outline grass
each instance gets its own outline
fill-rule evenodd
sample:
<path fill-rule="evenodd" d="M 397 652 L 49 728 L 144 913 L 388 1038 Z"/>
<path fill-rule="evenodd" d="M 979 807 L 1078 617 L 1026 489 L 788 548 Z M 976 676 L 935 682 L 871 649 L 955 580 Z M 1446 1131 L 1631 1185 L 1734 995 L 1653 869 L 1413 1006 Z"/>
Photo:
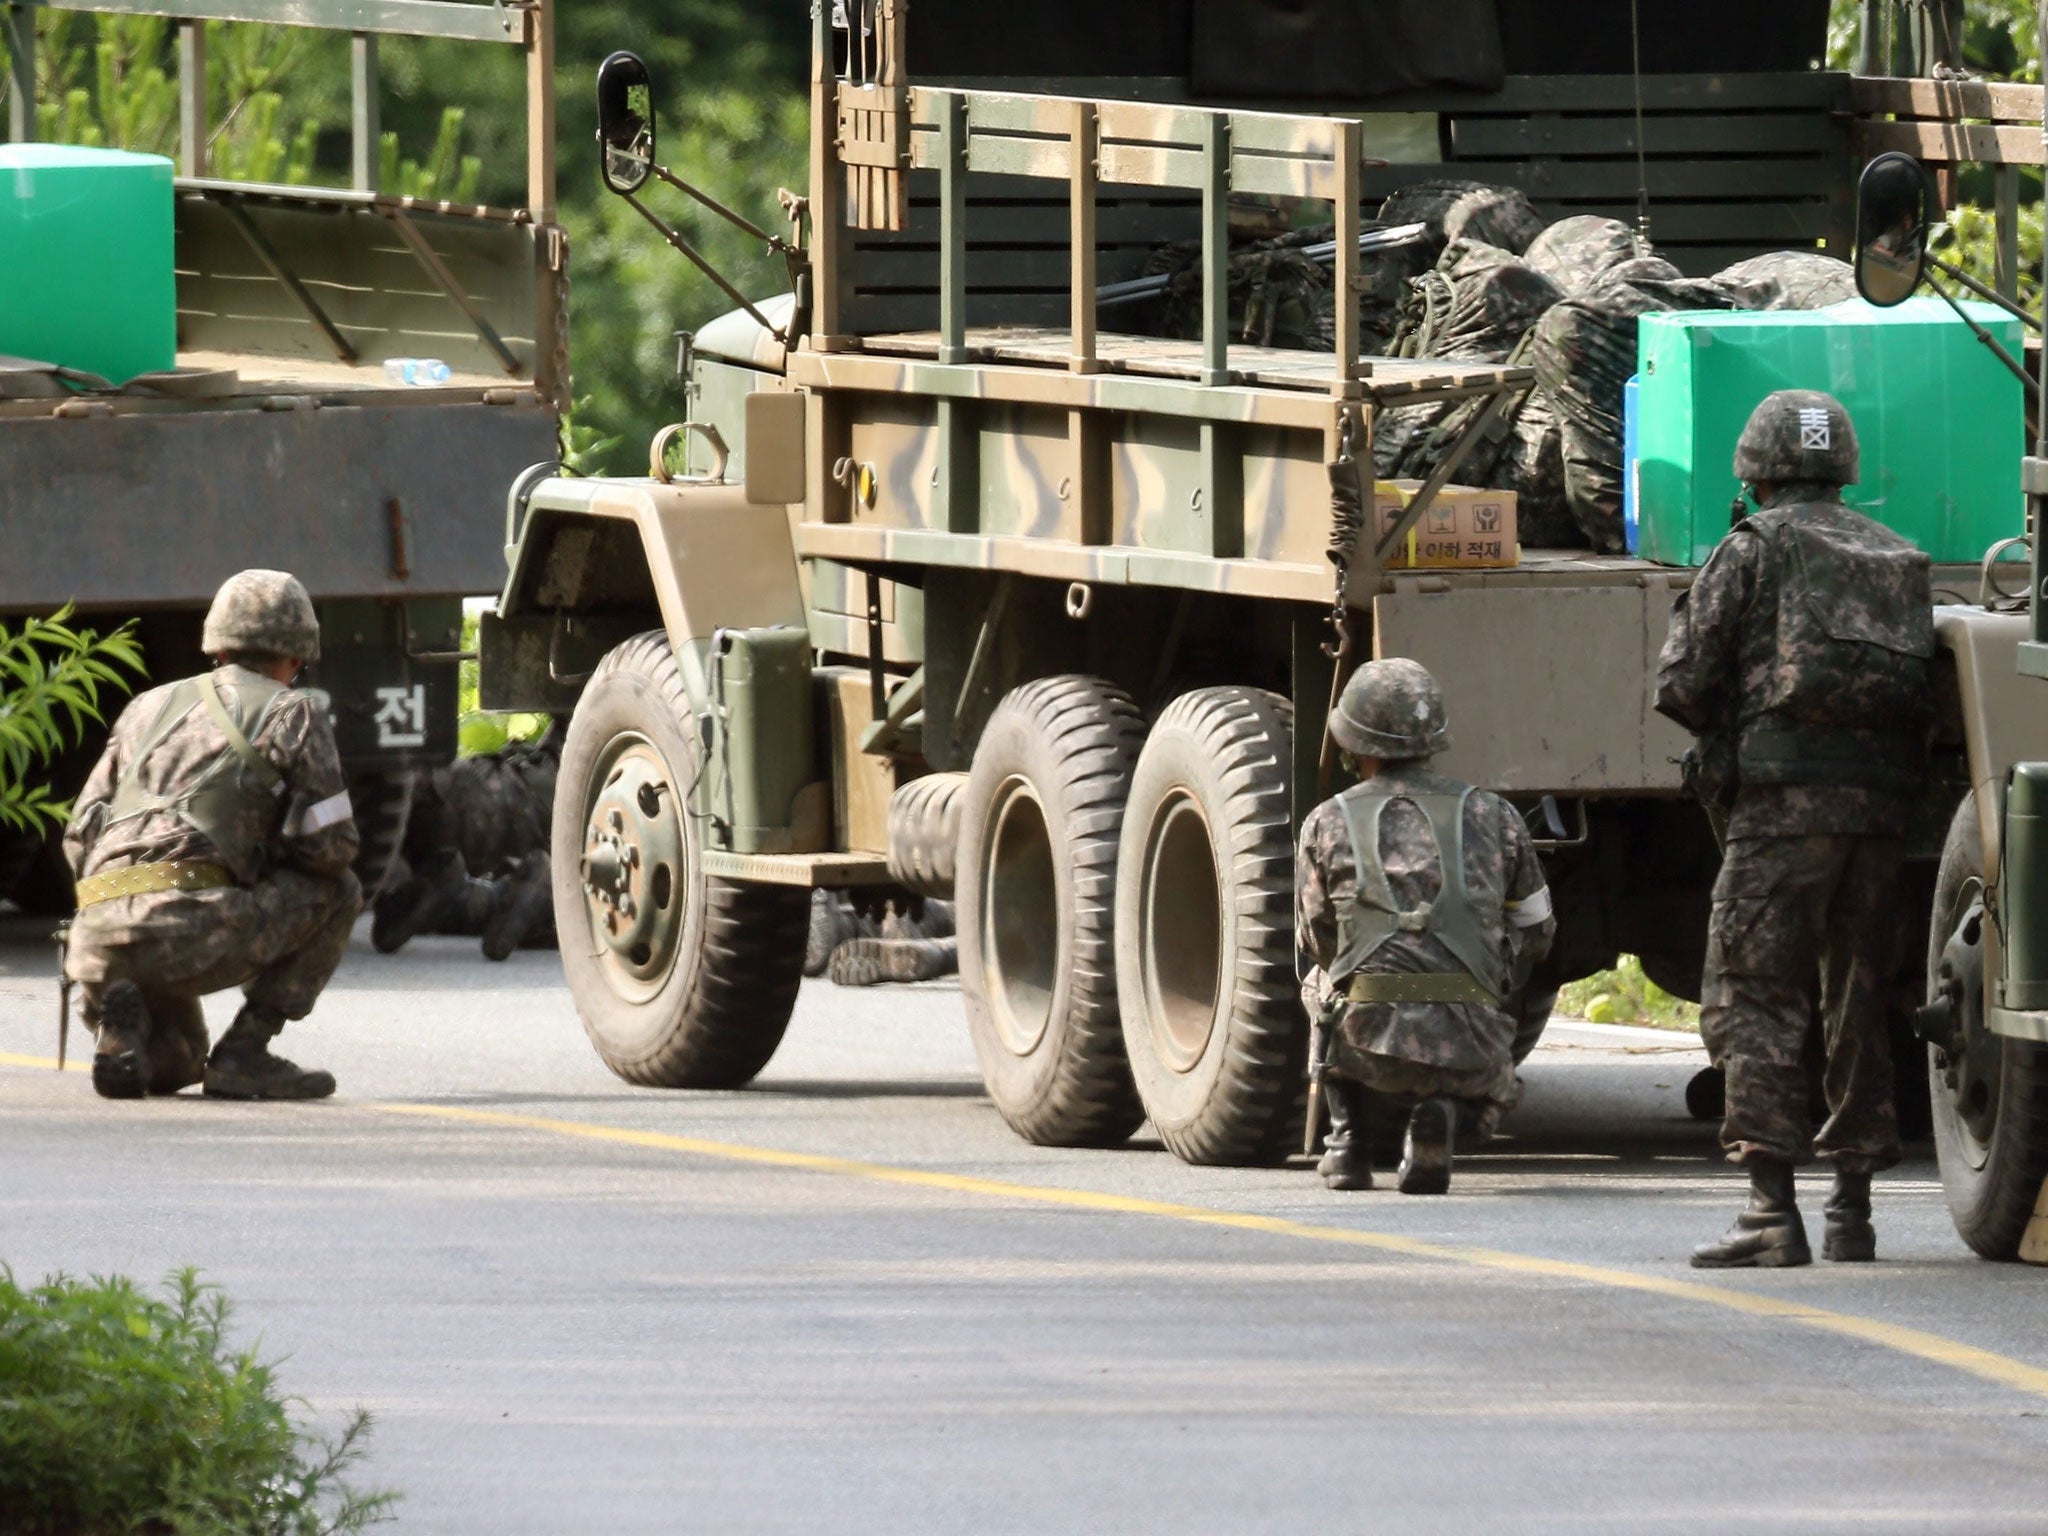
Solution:
<path fill-rule="evenodd" d="M 53 1278 L 29 1289 L 0 1267 L 0 1536 L 316 1536 L 359 1531 L 386 1518 L 396 1494 L 357 1492 L 342 1477 L 362 1456 L 370 1418 L 359 1409 L 334 1439 L 314 1436 L 293 1421 L 298 1402 L 280 1396 L 271 1366 L 225 1342 L 231 1307 L 223 1293 L 187 1270 L 171 1276 L 158 1299 L 123 1277 Z"/>
<path fill-rule="evenodd" d="M 1638 958 L 1625 954 L 1616 967 L 1566 985 L 1560 991 L 1556 1006 L 1557 1014 L 1599 1023 L 1619 1023 L 1686 1031 L 1698 1029 L 1700 1008 L 1663 990 L 1647 977 Z"/>

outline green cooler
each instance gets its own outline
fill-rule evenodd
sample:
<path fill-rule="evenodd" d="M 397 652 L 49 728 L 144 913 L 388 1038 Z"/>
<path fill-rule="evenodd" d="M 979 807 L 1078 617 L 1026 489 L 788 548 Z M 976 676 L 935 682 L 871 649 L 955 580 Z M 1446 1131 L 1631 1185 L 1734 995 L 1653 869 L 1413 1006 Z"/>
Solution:
<path fill-rule="evenodd" d="M 173 164 L 164 157 L 111 150 L 31 143 L 0 145 L 0 331 L 0 353 L 63 365 L 122 383 L 134 375 L 174 367 L 176 342 Z"/>
<path fill-rule="evenodd" d="M 1854 300 L 1821 311 L 1648 314 L 1641 320 L 1639 423 L 1640 556 L 1677 567 L 1702 565 L 1729 526 L 1731 502 L 1739 488 L 1732 471 L 1733 447 L 1753 408 L 1767 393 L 1784 388 L 1824 389 L 1842 400 L 1855 423 L 1861 448 L 1862 480 L 1844 493 L 1848 503 L 1907 537 L 1938 562 L 1976 563 L 1993 542 L 2021 533 L 2026 512 L 2018 475 L 2025 444 L 2023 393 L 2019 381 L 1942 301 L 1928 296 L 1885 310 Z M 1967 311 L 2016 357 L 2021 356 L 2021 324 L 1993 307 L 1971 304 Z"/>

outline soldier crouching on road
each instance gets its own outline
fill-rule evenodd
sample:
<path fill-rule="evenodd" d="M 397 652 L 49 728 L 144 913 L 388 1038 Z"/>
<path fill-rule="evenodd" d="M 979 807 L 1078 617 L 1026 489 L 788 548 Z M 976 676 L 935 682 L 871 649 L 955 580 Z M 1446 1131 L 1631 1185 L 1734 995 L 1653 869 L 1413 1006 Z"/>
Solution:
<path fill-rule="evenodd" d="M 1750 1173 L 1751 1199 L 1726 1236 L 1694 1250 L 1694 1267 L 1794 1266 L 1812 1261 L 1794 1194 L 1793 1168 L 1814 1155 L 1803 1054 L 1817 981 L 1827 1050 L 1825 1094 L 1830 1114 L 1816 1145 L 1836 1165 L 1823 1252 L 1829 1260 L 1872 1260 L 1871 1174 L 1900 1160 L 1887 1023 L 1906 942 L 1901 884 L 1903 838 L 1924 787 L 1935 644 L 1929 558 L 1900 537 L 1842 504 L 1839 490 L 1859 479 L 1858 444 L 1847 412 L 1830 394 L 1783 390 L 1758 405 L 1736 446 L 1734 469 L 1761 509 L 1737 522 L 1678 603 L 1660 660 L 1657 709 L 1700 736 L 1687 774 L 1711 812 L 1727 815 L 1724 860 L 1713 894 L 1702 994 L 1702 1033 L 1712 1058 L 1727 1074 L 1723 1146 Z"/>
<path fill-rule="evenodd" d="M 1347 683 L 1329 729 L 1362 782 L 1317 807 L 1304 825 L 1298 857 L 1296 930 L 1311 965 L 1303 990 L 1306 1005 L 1329 1026 L 1322 1071 L 1333 1129 L 1318 1172 L 1333 1190 L 1369 1189 L 1376 1105 L 1409 1112 L 1398 1186 L 1405 1193 L 1443 1193 L 1449 1186 L 1454 1138 L 1485 1139 L 1520 1096 L 1511 1052 L 1517 1028 L 1502 1002 L 1547 952 L 1556 929 L 1546 879 L 1524 822 L 1501 798 L 1431 771 L 1428 759 L 1449 744 L 1445 709 L 1436 680 L 1413 660 L 1368 662 Z"/>
<path fill-rule="evenodd" d="M 81 794 L 64 839 L 77 884 L 79 912 L 71 931 L 66 970 L 83 989 L 83 1016 L 97 1034 L 93 1086 L 109 1099 L 172 1093 L 201 1081 L 208 1096 L 243 1099 L 314 1099 L 332 1094 L 335 1079 L 270 1054 L 268 1044 L 287 1021 L 306 1017 L 339 963 L 362 900 L 352 867 L 359 841 L 325 707 L 290 683 L 319 653 L 318 622 L 305 587 L 284 572 L 250 569 L 224 583 L 205 618 L 202 643 L 216 670 L 148 691 L 127 704 Z M 211 1052 L 200 997 L 236 985 L 247 1001 Z"/>

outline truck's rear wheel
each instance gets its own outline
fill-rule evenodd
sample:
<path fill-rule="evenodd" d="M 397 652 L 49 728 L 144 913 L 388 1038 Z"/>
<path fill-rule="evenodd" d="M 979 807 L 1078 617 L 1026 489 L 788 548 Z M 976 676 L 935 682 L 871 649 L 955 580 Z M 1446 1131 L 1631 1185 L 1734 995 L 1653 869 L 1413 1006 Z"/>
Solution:
<path fill-rule="evenodd" d="M 554 904 L 564 970 L 587 1032 L 607 1067 L 629 1082 L 677 1088 L 731 1088 L 745 1084 L 767 1064 L 786 1028 L 800 984 L 810 898 L 804 889 L 709 879 L 702 870 L 702 825 L 685 804 L 699 772 L 687 697 L 668 639 L 658 630 L 624 642 L 603 658 L 578 703 L 564 742 L 552 823 Z"/>
<path fill-rule="evenodd" d="M 970 1029 L 989 1094 L 1006 1122 L 1024 1139 L 1044 1145 L 1106 1145 L 1124 1140 L 1143 1120 L 1118 1023 L 1113 913 L 1119 827 L 1144 727 L 1128 696 L 1099 679 L 1063 675 L 1027 684 L 1006 695 L 984 728 L 962 798 L 957 890 L 960 970 Z"/>
<path fill-rule="evenodd" d="M 1990 1259 L 2011 1259 L 2017 1253 L 2048 1167 L 2048 1046 L 1990 1034 L 1986 1024 L 1982 942 L 1984 879 L 1978 814 L 1974 795 L 1965 795 L 1952 821 L 1937 874 L 1929 941 L 1929 997 L 1937 1001 L 1946 990 L 1955 1003 L 1956 1049 L 1929 1049 L 1929 1077 L 1936 1148 L 1946 1198 L 1958 1232 L 1973 1250 Z"/>
<path fill-rule="evenodd" d="M 1122 831 L 1116 903 L 1119 999 L 1126 1051 L 1144 1108 L 1168 1148 L 1195 1164 L 1240 1164 L 1276 1161 L 1299 1144 L 1304 1107 L 1307 1030 L 1294 969 L 1291 804 L 1291 712 L 1285 700 L 1260 690 L 1236 686 L 1199 689 L 1173 700 L 1156 723 L 1137 762 Z"/>

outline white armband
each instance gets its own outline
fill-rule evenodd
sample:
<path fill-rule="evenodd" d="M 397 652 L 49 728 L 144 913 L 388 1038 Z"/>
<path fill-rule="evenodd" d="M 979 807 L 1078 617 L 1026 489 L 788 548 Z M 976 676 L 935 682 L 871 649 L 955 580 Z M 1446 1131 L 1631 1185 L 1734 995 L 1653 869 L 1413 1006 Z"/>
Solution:
<path fill-rule="evenodd" d="M 353 809 L 348 791 L 344 789 L 336 794 L 307 806 L 301 814 L 291 835 L 306 837 L 353 818 Z"/>
<path fill-rule="evenodd" d="M 1553 905 L 1549 889 L 1547 885 L 1519 900 L 1512 900 L 1505 903 L 1505 911 L 1509 921 L 1515 928 L 1527 928 L 1536 926 L 1550 919 L 1553 914 Z"/>

